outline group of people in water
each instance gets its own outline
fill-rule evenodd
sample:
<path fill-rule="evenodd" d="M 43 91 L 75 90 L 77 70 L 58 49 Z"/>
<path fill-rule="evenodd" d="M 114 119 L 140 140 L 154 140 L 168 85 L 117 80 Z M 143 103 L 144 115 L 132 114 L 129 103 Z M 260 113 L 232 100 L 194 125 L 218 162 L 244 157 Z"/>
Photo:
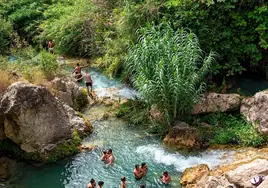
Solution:
<path fill-rule="evenodd" d="M 135 179 L 138 180 L 142 179 L 147 173 L 148 171 L 148 167 L 146 163 L 144 161 L 141 165 L 137 164 L 136 164 L 134 169 L 133 172 Z M 109 150 L 104 150 L 102 156 L 101 155 L 101 160 L 104 161 L 105 164 L 109 165 L 113 164 L 113 163 L 115 159 L 113 154 L 112 149 L 107 149 Z M 98 187 L 96 181 L 92 178 L 87 186 L 87 188 L 102 188 L 104 186 L 104 182 L 103 181 L 99 181 L 98 183 Z M 164 171 L 162 174 L 161 178 L 160 176 L 160 181 L 165 184 L 169 184 L 171 180 L 171 178 L 167 171 Z M 120 188 L 127 188 L 126 179 L 126 177 L 122 177 L 121 180 L 120 184 Z M 139 186 L 141 187 L 139 188 L 145 188 L 147 187 L 143 184 Z"/>
<path fill-rule="evenodd" d="M 76 67 L 72 72 L 72 73 L 78 82 L 83 80 L 84 79 L 87 89 L 89 96 L 93 97 L 92 93 L 92 89 L 93 83 L 92 79 L 88 72 L 88 70 L 86 70 L 84 76 L 81 71 L 83 67 L 84 69 L 90 65 L 82 66 L 80 66 L 78 62 Z M 148 167 L 146 163 L 144 161 L 141 165 L 137 164 L 135 166 L 133 173 L 136 180 L 140 180 L 141 179 L 146 175 L 148 171 Z M 111 148 L 107 150 L 104 150 L 101 159 L 105 164 L 110 165 L 114 162 L 115 159 Z M 99 181 L 98 183 L 92 178 L 87 186 L 87 188 L 101 188 L 105 185 L 103 181 Z M 166 184 L 170 183 L 171 179 L 167 171 L 164 171 L 161 177 L 160 178 L 161 182 Z M 121 179 L 120 188 L 127 188 L 126 181 L 126 177 L 122 177 Z M 140 185 L 140 188 L 146 188 L 146 186 L 144 185 Z"/>

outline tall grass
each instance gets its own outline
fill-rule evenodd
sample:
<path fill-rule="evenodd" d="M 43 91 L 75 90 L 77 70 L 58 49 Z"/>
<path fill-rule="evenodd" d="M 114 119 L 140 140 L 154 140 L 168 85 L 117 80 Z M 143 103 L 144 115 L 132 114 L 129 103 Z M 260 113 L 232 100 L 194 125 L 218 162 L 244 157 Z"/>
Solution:
<path fill-rule="evenodd" d="M 195 34 L 182 29 L 183 30 L 174 31 L 169 24 L 166 25 L 154 26 L 148 29 L 144 28 L 140 30 L 141 35 L 137 44 L 130 49 L 125 64 L 128 71 L 135 86 L 139 91 L 144 100 L 150 105 L 155 104 L 165 115 L 166 121 L 170 123 L 191 111 L 193 105 L 201 94 L 205 91 L 205 84 L 203 81 L 204 77 L 209 70 L 215 58 L 215 53 L 211 52 L 206 57 L 199 46 L 198 39 Z"/>

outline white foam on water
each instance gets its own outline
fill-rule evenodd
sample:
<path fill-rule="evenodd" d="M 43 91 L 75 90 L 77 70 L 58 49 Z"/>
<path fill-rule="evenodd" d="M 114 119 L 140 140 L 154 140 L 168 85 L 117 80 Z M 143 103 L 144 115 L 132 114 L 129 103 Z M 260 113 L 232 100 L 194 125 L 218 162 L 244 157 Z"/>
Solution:
<path fill-rule="evenodd" d="M 206 151 L 202 152 L 198 155 L 183 155 L 177 152 L 173 153 L 168 152 L 166 151 L 162 148 L 160 148 L 155 145 L 143 145 L 145 146 L 141 146 L 137 147 L 136 152 L 144 155 L 155 160 L 156 163 L 167 165 L 173 165 L 177 171 L 181 172 L 186 168 L 201 164 L 206 164 L 211 168 L 213 168 L 219 165 L 227 162 L 232 160 L 234 153 L 233 151 L 216 150 L 210 151 Z M 227 157 L 223 157 L 227 155 L 229 156 Z"/>

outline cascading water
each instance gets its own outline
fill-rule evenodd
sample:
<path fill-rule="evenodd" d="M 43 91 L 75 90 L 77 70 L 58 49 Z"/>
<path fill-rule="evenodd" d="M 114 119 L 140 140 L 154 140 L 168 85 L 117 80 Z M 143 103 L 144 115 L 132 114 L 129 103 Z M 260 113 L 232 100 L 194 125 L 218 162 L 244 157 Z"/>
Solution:
<path fill-rule="evenodd" d="M 200 164 L 207 164 L 212 168 L 219 164 L 224 163 L 231 159 L 233 155 L 232 151 L 217 150 L 192 153 L 178 152 L 170 150 L 162 145 L 162 141 L 158 138 L 148 134 L 141 128 L 136 127 L 116 118 L 109 118 L 108 120 L 102 121 L 96 121 L 93 123 L 94 131 L 90 136 L 84 139 L 83 144 L 88 145 L 97 145 L 93 150 L 81 153 L 71 158 L 53 165 L 46 165 L 36 166 L 24 164 L 19 168 L 15 177 L 4 183 L 0 183 L 0 187 L 15 188 L 85 188 L 91 178 L 93 178 L 98 181 L 101 180 L 105 182 L 104 188 L 114 188 L 119 187 L 121 177 L 126 176 L 128 188 L 137 188 L 141 184 L 146 184 L 146 188 L 175 187 L 180 187 L 179 181 L 181 173 L 185 168 Z M 104 91 L 103 96 L 107 96 L 112 87 L 115 92 L 112 97 L 118 97 L 120 89 L 131 92 L 125 92 L 119 97 L 126 98 L 133 98 L 138 95 L 135 91 L 122 85 L 116 80 L 110 80 L 93 69 L 89 69 L 94 82 L 94 89 L 99 89 Z M 149 168 L 147 175 L 141 181 L 136 181 L 133 175 L 133 171 L 135 164 L 140 164 L 146 162 Z M 106 166 L 100 159 L 103 149 L 112 148 L 115 156 L 115 163 L 111 166 Z M 170 185 L 164 185 L 159 182 L 159 178 L 164 170 L 169 171 L 172 181 Z M 84 115 L 90 117 L 90 110 L 84 112 Z"/>
<path fill-rule="evenodd" d="M 138 188 L 140 184 L 146 184 L 147 188 L 173 187 L 180 188 L 179 181 L 180 175 L 185 168 L 200 164 L 208 164 L 211 168 L 221 163 L 231 160 L 233 152 L 229 151 L 218 150 L 192 153 L 187 154 L 169 150 L 163 146 L 161 140 L 155 137 L 149 135 L 140 128 L 130 125 L 123 121 L 115 118 L 111 118 L 106 121 L 97 121 L 93 123 L 94 129 L 93 134 L 84 140 L 84 145 L 94 145 L 98 146 L 91 151 L 78 154 L 71 159 L 51 166 L 44 165 L 39 167 L 25 166 L 21 169 L 21 173 L 14 179 L 10 181 L 6 187 L 45 188 L 53 187 L 54 188 L 84 188 L 92 177 L 97 181 L 101 180 L 105 182 L 104 188 L 110 188 L 119 187 L 120 179 L 124 175 L 127 179 L 128 188 Z M 145 161 L 149 166 L 148 174 L 142 180 L 136 181 L 133 175 L 133 171 L 135 164 L 140 164 Z M 115 163 L 111 166 L 106 166 L 100 159 L 103 149 L 112 148 L 115 156 Z M 159 178 L 164 170 L 169 171 L 172 181 L 170 185 L 164 185 L 159 182 Z M 90 115 L 89 111 L 86 115 Z M 230 157 L 222 157 L 226 155 Z"/>

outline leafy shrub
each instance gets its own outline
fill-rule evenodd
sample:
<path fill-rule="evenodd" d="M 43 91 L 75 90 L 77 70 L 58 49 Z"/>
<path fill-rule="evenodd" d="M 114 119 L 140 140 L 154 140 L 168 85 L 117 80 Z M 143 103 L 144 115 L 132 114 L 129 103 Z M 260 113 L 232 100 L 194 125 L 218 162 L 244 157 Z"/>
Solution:
<path fill-rule="evenodd" d="M 0 17 L 0 26 L 1 24 L 0 31 L 0 54 L 3 54 L 8 51 L 9 47 L 10 47 L 11 43 L 15 36 L 11 23 Z"/>
<path fill-rule="evenodd" d="M 126 66 L 129 73 L 135 86 L 139 91 L 146 103 L 150 106 L 154 104 L 166 115 L 166 120 L 170 123 L 180 116 L 190 111 L 201 93 L 205 90 L 205 84 L 203 83 L 203 79 L 210 67 L 215 55 L 212 51 L 208 56 L 204 57 L 198 43 L 197 37 L 192 33 L 188 33 L 184 30 L 175 31 L 168 25 L 163 25 L 141 30 L 143 33 L 140 38 L 139 43 L 132 47 L 129 52 L 126 63 Z"/>
<path fill-rule="evenodd" d="M 32 38 L 38 34 L 39 32 L 39 27 L 38 27 L 41 21 L 45 18 L 43 14 L 44 10 L 49 7 L 50 0 L 9 0 L 7 1 L 0 1 L 0 15 L 4 16 L 5 17 L 11 22 L 12 22 L 14 30 L 16 30 L 18 34 L 29 42 L 31 42 Z"/>
<path fill-rule="evenodd" d="M 41 42 L 49 39 L 53 39 L 56 45 L 55 48 L 59 53 L 71 55 L 88 56 L 93 56 L 97 53 L 99 49 L 95 41 L 96 33 L 94 22 L 94 13 L 94 8 L 91 2 L 87 0 L 76 0 L 72 1 L 68 1 L 56 3 L 50 6 L 44 13 L 45 17 L 47 18 L 40 26 L 43 32 L 37 37 Z"/>
<path fill-rule="evenodd" d="M 218 113 L 216 114 L 210 114 L 205 116 L 201 118 L 203 120 L 202 121 L 206 122 L 212 126 L 211 129 L 210 135 L 207 134 L 203 136 L 205 136 L 210 137 L 213 144 L 238 144 L 244 146 L 253 146 L 255 147 L 263 145 L 268 143 L 268 140 L 256 130 L 251 126 L 252 125 L 239 115 L 235 115 L 223 113 Z"/>
<path fill-rule="evenodd" d="M 221 75 L 222 77 L 240 74 L 244 71 L 248 70 L 257 71 L 265 74 L 267 64 L 263 62 L 267 61 L 267 57 L 266 53 L 268 48 L 267 44 L 268 38 L 267 32 L 268 28 L 268 23 L 267 19 L 268 13 L 268 3 L 263 1 L 242 0 L 235 0 L 231 1 L 223 0 L 219 1 L 213 0 L 191 1 L 193 0 L 179 1 L 167 0 L 161 11 L 165 15 L 164 19 L 172 22 L 175 27 L 185 27 L 189 28 L 197 35 L 200 40 L 201 49 L 208 50 L 212 48 L 220 55 L 219 62 L 216 66 L 213 66 L 213 73 Z"/>

